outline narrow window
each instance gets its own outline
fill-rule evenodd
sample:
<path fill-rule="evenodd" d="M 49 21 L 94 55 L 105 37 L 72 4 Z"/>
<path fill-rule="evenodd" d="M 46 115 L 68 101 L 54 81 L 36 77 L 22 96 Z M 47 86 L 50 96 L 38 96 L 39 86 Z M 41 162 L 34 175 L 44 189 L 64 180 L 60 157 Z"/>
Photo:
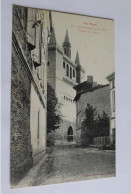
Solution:
<path fill-rule="evenodd" d="M 73 68 L 73 76 L 75 79 L 75 70 Z"/>
<path fill-rule="evenodd" d="M 63 68 L 65 68 L 65 62 L 63 60 Z"/>
<path fill-rule="evenodd" d="M 64 48 L 64 52 L 66 55 L 66 48 Z"/>
<path fill-rule="evenodd" d="M 112 91 L 112 109 L 114 113 L 115 111 L 115 91 Z"/>
<path fill-rule="evenodd" d="M 72 68 L 70 66 L 70 77 L 72 80 Z"/>
<path fill-rule="evenodd" d="M 37 135 L 37 139 L 39 139 L 39 110 L 38 112 L 38 122 Z"/>
<path fill-rule="evenodd" d="M 69 67 L 67 63 L 66 75 L 69 77 Z"/>

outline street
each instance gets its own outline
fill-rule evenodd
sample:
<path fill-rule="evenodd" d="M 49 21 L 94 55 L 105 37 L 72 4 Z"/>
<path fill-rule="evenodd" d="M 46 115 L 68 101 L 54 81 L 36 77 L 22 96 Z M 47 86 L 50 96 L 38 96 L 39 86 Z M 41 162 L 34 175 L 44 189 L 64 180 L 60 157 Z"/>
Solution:
<path fill-rule="evenodd" d="M 90 148 L 77 148 L 73 145 L 67 146 L 55 146 L 47 150 L 46 159 L 40 161 L 39 164 L 33 167 L 25 178 L 19 183 L 18 187 L 22 187 L 22 185 L 27 186 L 35 186 L 40 185 L 53 184 L 67 182 L 81 181 L 84 180 L 94 179 L 110 177 L 114 177 L 115 175 L 115 153 L 114 151 L 90 150 L 88 149 Z"/>

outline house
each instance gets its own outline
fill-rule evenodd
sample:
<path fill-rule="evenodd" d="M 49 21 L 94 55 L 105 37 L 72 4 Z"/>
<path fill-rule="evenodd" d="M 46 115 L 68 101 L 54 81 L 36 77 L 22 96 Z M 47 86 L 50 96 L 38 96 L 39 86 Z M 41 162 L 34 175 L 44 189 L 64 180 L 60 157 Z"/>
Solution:
<path fill-rule="evenodd" d="M 12 63 L 11 86 L 11 159 L 10 163 L 11 175 L 11 182 L 16 182 L 20 180 L 29 170 L 44 154 L 46 150 L 46 97 L 47 93 L 46 88 L 47 84 L 46 75 L 46 70 L 48 50 L 48 42 L 47 38 L 50 31 L 50 19 L 49 12 L 41 10 L 30 8 L 13 5 L 13 10 L 12 49 Z M 49 28 L 43 28 L 45 24 Z"/>
<path fill-rule="evenodd" d="M 88 139 L 88 134 L 85 133 L 83 126 L 83 122 L 85 118 L 85 111 L 87 104 L 89 104 L 94 108 L 96 108 L 97 115 L 95 116 L 102 116 L 103 112 L 105 112 L 108 117 L 110 113 L 110 109 L 109 90 L 109 86 L 108 84 L 104 85 L 97 84 L 97 83 L 93 81 L 93 76 L 88 76 L 87 79 L 87 81 L 81 83 L 75 86 L 74 89 L 75 89 L 77 94 L 76 95 L 74 99 L 75 102 L 76 100 L 76 127 L 77 141 L 77 145 L 88 145 L 93 143 L 93 138 L 90 142 L 90 139 Z"/>

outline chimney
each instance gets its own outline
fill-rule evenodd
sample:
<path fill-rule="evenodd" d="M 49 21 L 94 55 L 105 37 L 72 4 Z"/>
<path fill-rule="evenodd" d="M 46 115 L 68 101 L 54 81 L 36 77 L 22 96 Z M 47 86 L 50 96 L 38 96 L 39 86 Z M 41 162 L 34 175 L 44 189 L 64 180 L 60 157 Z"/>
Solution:
<path fill-rule="evenodd" d="M 91 75 L 87 76 L 87 82 L 89 83 L 93 83 L 93 76 L 89 76 Z"/>

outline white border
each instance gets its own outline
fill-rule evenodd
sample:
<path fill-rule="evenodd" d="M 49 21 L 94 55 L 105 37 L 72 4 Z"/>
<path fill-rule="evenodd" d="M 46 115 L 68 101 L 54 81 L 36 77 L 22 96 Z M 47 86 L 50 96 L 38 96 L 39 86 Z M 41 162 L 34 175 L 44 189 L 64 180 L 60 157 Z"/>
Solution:
<path fill-rule="evenodd" d="M 130 194 L 131 192 L 131 110 L 131 56 L 131 1 L 129 0 L 59 0 L 22 0 L 2 0 L 2 21 L 1 25 L 2 31 L 2 73 L 2 121 L 2 132 L 1 136 L 2 140 L 2 194 L 37 194 L 35 193 L 44 194 L 74 194 L 72 193 L 79 194 L 97 194 Z M 112 178 L 70 183 L 61 184 L 46 186 L 41 186 L 29 188 L 21 189 L 10 190 L 9 179 L 9 156 L 10 152 L 9 148 L 10 142 L 10 89 L 11 67 L 11 40 L 12 18 L 12 4 L 16 4 L 38 8 L 49 9 L 61 11 L 88 15 L 115 19 L 115 53 L 116 75 L 116 121 L 117 145 L 116 160 L 117 178 Z"/>

